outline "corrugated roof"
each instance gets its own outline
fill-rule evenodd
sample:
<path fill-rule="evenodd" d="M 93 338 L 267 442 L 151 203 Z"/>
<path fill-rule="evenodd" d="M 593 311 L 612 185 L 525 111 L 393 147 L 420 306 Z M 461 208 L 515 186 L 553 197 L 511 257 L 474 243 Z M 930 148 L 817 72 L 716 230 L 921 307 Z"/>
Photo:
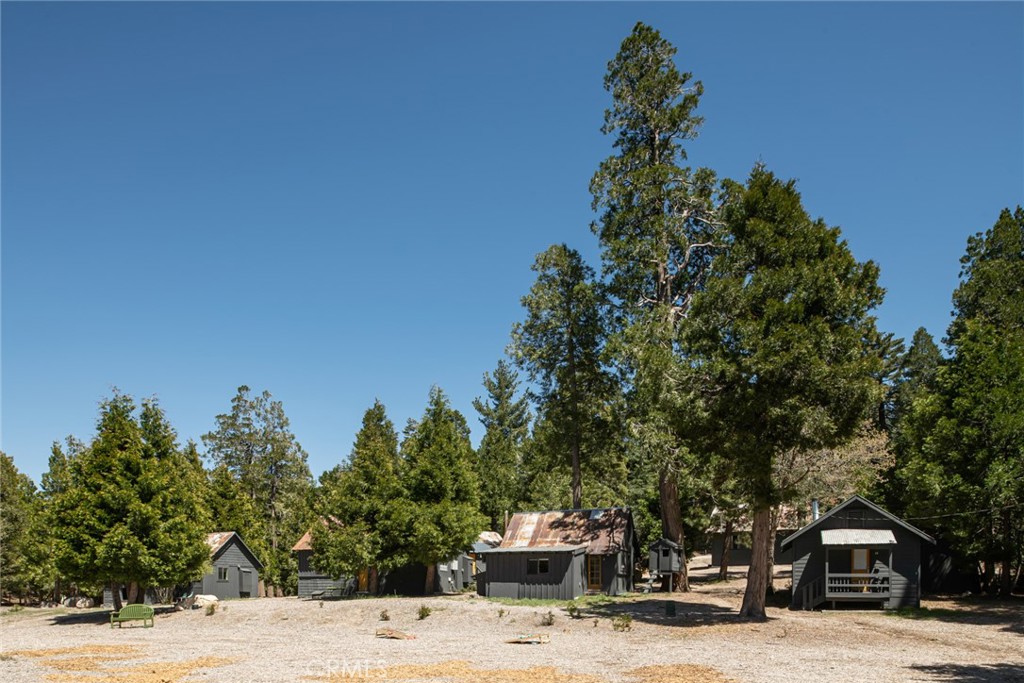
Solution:
<path fill-rule="evenodd" d="M 216 555 L 219 550 L 226 544 L 235 533 L 232 531 L 221 531 L 208 534 L 206 541 L 211 550 L 211 555 Z"/>
<path fill-rule="evenodd" d="M 896 545 L 896 540 L 892 531 L 888 529 L 826 529 L 821 531 L 822 544 L 828 546 Z"/>
<path fill-rule="evenodd" d="M 292 548 L 292 552 L 308 550 L 312 550 L 311 541 L 311 533 L 312 529 L 310 529 L 300 538 Z M 340 520 L 333 516 L 328 517 L 332 523 L 339 525 L 341 524 Z M 326 526 L 327 522 L 326 518 L 320 518 L 320 523 Z"/>
<path fill-rule="evenodd" d="M 627 535 L 631 518 L 629 510 L 624 508 L 568 510 L 516 513 L 512 518 L 499 548 L 549 548 L 586 545 L 588 554 L 613 554 L 624 548 L 628 540 Z"/>
<path fill-rule="evenodd" d="M 480 554 L 511 553 L 537 553 L 574 552 L 582 552 L 588 549 L 586 544 L 578 545 L 562 545 L 540 546 L 510 547 L 502 547 L 489 549 L 481 552 Z"/>

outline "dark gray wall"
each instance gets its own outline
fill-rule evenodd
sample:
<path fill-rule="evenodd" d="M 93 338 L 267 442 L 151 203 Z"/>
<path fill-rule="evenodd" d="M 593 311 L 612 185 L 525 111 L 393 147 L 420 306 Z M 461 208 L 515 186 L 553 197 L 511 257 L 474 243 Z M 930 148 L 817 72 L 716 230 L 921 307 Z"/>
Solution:
<path fill-rule="evenodd" d="M 232 537 L 212 562 L 213 570 L 194 583 L 192 589 L 197 594 L 214 595 L 220 599 L 233 599 L 243 597 L 258 597 L 258 569 L 242 549 L 237 537 Z M 226 581 L 218 581 L 218 570 L 221 566 L 228 569 Z"/>
<path fill-rule="evenodd" d="M 824 520 L 814 529 L 802 535 L 792 545 L 793 559 L 793 589 L 791 607 L 802 608 L 802 588 L 825 575 L 825 548 L 821 544 L 820 530 L 844 528 L 890 529 L 898 542 L 891 550 L 893 566 L 890 587 L 890 598 L 884 605 L 889 609 L 910 606 L 916 607 L 920 605 L 920 580 L 921 538 L 903 527 L 855 501 L 838 513 Z M 849 572 L 849 553 L 836 548 L 830 555 L 830 570 L 834 572 Z M 872 561 L 877 568 L 880 559 L 884 565 L 886 550 L 872 554 Z"/>
<path fill-rule="evenodd" d="M 335 581 L 329 576 L 315 569 L 311 564 L 312 550 L 296 551 L 298 563 L 298 582 L 297 595 L 301 598 L 310 598 L 314 593 L 329 592 L 344 592 L 356 580 L 351 577 L 343 577 Z"/>
<path fill-rule="evenodd" d="M 548 553 L 525 553 L 511 552 L 493 553 L 486 555 L 487 569 L 483 576 L 483 595 L 490 597 L 550 599 L 569 600 L 582 596 L 585 591 L 585 556 L 581 553 L 563 551 Z M 527 559 L 547 558 L 549 562 L 549 573 L 540 575 L 527 575 Z"/>

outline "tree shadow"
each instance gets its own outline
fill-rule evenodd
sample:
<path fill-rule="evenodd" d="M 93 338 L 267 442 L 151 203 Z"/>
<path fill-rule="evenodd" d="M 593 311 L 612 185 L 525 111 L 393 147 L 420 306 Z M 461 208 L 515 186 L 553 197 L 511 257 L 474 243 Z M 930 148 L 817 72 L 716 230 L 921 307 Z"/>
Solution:
<path fill-rule="evenodd" d="M 1020 664 L 1005 663 L 986 665 L 982 664 L 972 665 L 951 663 L 935 665 L 914 665 L 909 667 L 915 671 L 931 675 L 936 681 L 954 681 L 958 683 L 1024 683 L 1024 665 Z"/>
<path fill-rule="evenodd" d="M 49 620 L 51 626 L 58 626 L 84 624 L 101 625 L 110 626 L 110 616 L 114 609 L 101 607 L 75 611 L 51 616 Z M 175 613 L 175 607 L 171 605 L 154 605 L 154 618 Z M 121 624 L 122 628 L 131 628 L 135 624 L 142 625 L 141 621 L 136 622 L 128 622 Z"/>
<path fill-rule="evenodd" d="M 667 594 L 661 594 L 657 597 L 652 597 L 635 600 L 610 602 L 586 607 L 582 610 L 583 617 L 596 617 L 612 619 L 625 615 L 638 622 L 674 627 L 695 627 L 726 624 L 738 624 L 751 623 L 751 620 L 740 618 L 734 610 L 714 605 L 678 599 Z"/>
<path fill-rule="evenodd" d="M 1017 596 L 1006 598 L 975 597 L 963 598 L 930 598 L 928 602 L 933 603 L 926 607 L 918 608 L 908 608 L 897 610 L 894 615 L 901 618 L 924 620 L 932 620 L 964 624 L 1000 626 L 1002 631 L 1024 635 L 1024 598 Z"/>

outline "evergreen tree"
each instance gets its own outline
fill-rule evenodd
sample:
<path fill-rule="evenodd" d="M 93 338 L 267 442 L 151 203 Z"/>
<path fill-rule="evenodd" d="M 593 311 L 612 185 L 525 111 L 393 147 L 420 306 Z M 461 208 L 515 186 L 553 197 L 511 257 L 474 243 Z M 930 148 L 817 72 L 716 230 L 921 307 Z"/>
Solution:
<path fill-rule="evenodd" d="M 265 535 L 260 544 L 268 550 L 264 558 L 266 583 L 290 593 L 297 586 L 297 566 L 290 552 L 292 540 L 302 534 L 309 520 L 307 500 L 312 484 L 306 454 L 292 433 L 281 402 L 273 400 L 268 390 L 252 399 L 249 387 L 242 385 L 232 400 L 231 412 L 216 416 L 217 428 L 202 437 L 214 466 L 225 466 L 238 481 L 263 518 Z"/>
<path fill-rule="evenodd" d="M 268 553 L 266 522 L 256 505 L 243 489 L 240 483 L 225 465 L 218 465 L 208 472 L 205 493 L 206 506 L 210 513 L 209 531 L 234 531 L 241 535 L 246 544 L 258 558 L 266 558 Z"/>
<path fill-rule="evenodd" d="M 3 588 L 5 592 L 23 597 L 30 593 L 35 593 L 45 585 L 45 573 L 41 573 L 38 562 L 46 557 L 45 529 L 36 523 L 39 507 L 36 487 L 28 476 L 18 471 L 11 457 L 0 450 L 0 566 L 3 576 Z"/>
<path fill-rule="evenodd" d="M 533 266 L 538 278 L 522 302 L 527 314 L 526 320 L 513 326 L 511 351 L 516 362 L 527 371 L 538 390 L 530 392 L 537 404 L 538 413 L 549 429 L 545 443 L 557 452 L 567 455 L 571 468 L 572 508 L 581 508 L 583 495 L 582 463 L 595 454 L 596 446 L 608 437 L 611 427 L 607 408 L 614 397 L 615 386 L 611 374 L 603 367 L 602 356 L 605 328 L 602 312 L 603 299 L 591 268 L 585 264 L 580 254 L 564 245 L 554 245 L 538 256 Z"/>
<path fill-rule="evenodd" d="M 337 579 L 344 575 L 352 576 L 369 569 L 369 591 L 376 593 L 378 573 L 395 569 L 406 562 L 403 533 L 405 521 L 397 434 L 381 402 L 377 401 L 364 414 L 363 421 L 347 463 L 323 475 L 316 507 L 324 524 L 314 524 L 312 536 L 315 566 Z"/>
<path fill-rule="evenodd" d="M 402 444 L 402 481 L 405 497 L 401 504 L 407 514 L 406 549 L 409 559 L 427 566 L 426 593 L 432 592 L 437 563 L 449 560 L 470 546 L 487 524 L 487 520 L 479 511 L 479 498 L 473 451 L 469 438 L 469 429 L 464 417 L 451 407 L 443 392 L 435 386 L 430 393 L 428 405 L 422 419 L 411 429 Z"/>
<path fill-rule="evenodd" d="M 731 238 L 730 249 L 717 258 L 705 291 L 694 298 L 686 339 L 694 370 L 702 385 L 711 436 L 737 464 L 737 474 L 753 513 L 752 559 L 741 611 L 742 616 L 763 618 L 768 576 L 770 513 L 781 497 L 775 485 L 775 464 L 780 455 L 795 450 L 805 451 L 839 445 L 855 434 L 880 397 L 880 358 L 868 342 L 877 335 L 869 311 L 881 301 L 883 290 L 877 285 L 878 269 L 872 262 L 857 263 L 837 230 L 807 216 L 793 182 L 783 182 L 758 165 L 725 214 Z"/>
<path fill-rule="evenodd" d="M 129 396 L 117 394 L 102 404 L 95 437 L 88 448 L 70 461 L 66 489 L 54 496 L 52 507 L 55 558 L 60 572 L 70 580 L 93 587 L 106 583 L 130 585 L 129 598 L 139 595 L 144 586 L 167 586 L 190 582 L 201 575 L 210 558 L 204 535 L 205 512 L 188 481 L 190 474 L 179 471 L 183 461 L 175 445 L 173 433 L 155 402 L 144 403 L 142 424 L 134 417 L 135 405 Z"/>
<path fill-rule="evenodd" d="M 481 512 L 490 519 L 490 529 L 504 531 L 505 513 L 514 512 L 522 496 L 520 476 L 524 446 L 529 436 L 530 415 L 527 397 L 515 398 L 519 383 L 517 374 L 504 360 L 500 360 L 492 375 L 485 373 L 483 383 L 487 393 L 487 400 L 476 398 L 473 403 L 486 430 L 477 453 L 477 467 L 480 484 Z"/>
<path fill-rule="evenodd" d="M 685 542 L 684 518 L 680 502 L 680 488 L 693 489 L 696 464 L 678 417 L 691 412 L 675 343 L 694 295 L 701 290 L 719 236 L 715 204 L 716 175 L 706 167 L 694 170 L 684 164 L 687 157 L 684 143 L 696 137 L 703 120 L 694 113 L 704 88 L 690 73 L 679 72 L 674 62 L 676 49 L 653 28 L 638 22 L 610 64 L 603 83 L 612 96 L 612 107 L 605 111 L 603 133 L 615 135 L 616 154 L 603 161 L 591 182 L 594 209 L 601 214 L 593 229 L 601 241 L 603 268 L 612 296 L 618 305 L 616 354 L 619 367 L 630 377 L 630 437 L 646 452 L 645 461 L 657 468 L 662 534 L 683 546 Z M 689 586 L 684 570 L 673 582 L 685 590 Z"/>
<path fill-rule="evenodd" d="M 935 374 L 935 392 L 915 397 L 902 435 L 911 453 L 900 475 L 912 497 L 910 508 L 915 514 L 933 517 L 928 526 L 950 541 L 969 562 L 983 564 L 982 587 L 989 590 L 994 584 L 996 565 L 1001 566 L 999 591 L 1007 595 L 1012 591 L 1013 564 L 1020 565 L 1024 532 L 1024 287 L 1024 209 L 1018 206 L 1015 212 L 1004 210 L 991 230 L 969 237 L 966 255 L 961 260 L 961 283 L 953 295 L 954 316 L 946 341 L 952 356 Z M 947 513 L 950 509 L 962 511 L 954 516 Z"/>

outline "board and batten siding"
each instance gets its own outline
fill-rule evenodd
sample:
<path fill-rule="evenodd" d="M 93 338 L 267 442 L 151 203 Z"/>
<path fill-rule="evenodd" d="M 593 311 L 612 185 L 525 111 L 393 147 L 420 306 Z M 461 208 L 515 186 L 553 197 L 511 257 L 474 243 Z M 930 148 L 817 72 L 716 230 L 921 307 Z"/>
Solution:
<path fill-rule="evenodd" d="M 825 576 L 826 549 L 821 542 L 820 530 L 850 528 L 888 529 L 892 531 L 896 540 L 896 545 L 890 547 L 892 568 L 889 599 L 883 603 L 887 609 L 920 606 L 920 580 L 921 538 L 894 521 L 881 518 L 876 512 L 854 502 L 836 514 L 819 522 L 818 527 L 799 537 L 792 542 L 793 560 L 792 575 L 793 579 L 792 608 L 803 609 L 802 598 L 804 587 Z M 886 563 L 885 550 L 874 556 L 874 564 Z M 831 558 L 836 557 L 848 548 L 833 548 Z M 833 562 L 832 571 L 849 571 L 849 567 L 837 566 Z"/>
<path fill-rule="evenodd" d="M 344 592 L 355 579 L 350 577 L 342 577 L 336 580 L 314 568 L 311 563 L 312 550 L 301 550 L 296 552 L 298 564 L 298 580 L 297 595 L 301 598 L 310 598 L 314 593 L 329 592 Z"/>
<path fill-rule="evenodd" d="M 581 549 L 577 552 L 561 551 L 547 553 L 529 552 L 510 552 L 490 553 L 486 554 L 486 596 L 491 597 L 569 600 L 582 596 L 585 592 L 584 555 Z M 545 559 L 549 560 L 549 571 L 545 574 L 527 575 L 527 559 Z"/>
<path fill-rule="evenodd" d="M 212 562 L 213 570 L 194 583 L 192 589 L 195 594 L 214 595 L 220 599 L 233 599 L 243 597 L 258 597 L 259 576 L 257 568 L 239 545 L 237 535 L 229 541 Z M 218 570 L 222 568 L 227 568 L 227 581 L 218 580 Z"/>

